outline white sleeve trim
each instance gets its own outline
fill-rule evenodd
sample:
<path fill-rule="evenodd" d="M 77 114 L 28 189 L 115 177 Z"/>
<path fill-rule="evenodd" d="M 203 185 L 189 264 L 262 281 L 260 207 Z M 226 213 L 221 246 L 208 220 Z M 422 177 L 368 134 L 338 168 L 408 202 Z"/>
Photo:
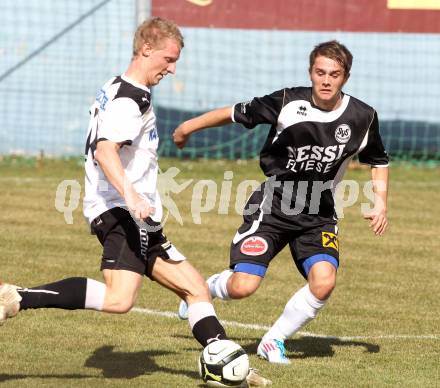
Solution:
<path fill-rule="evenodd" d="M 236 122 L 234 117 L 235 107 L 235 106 L 238 104 L 236 104 L 232 106 L 231 111 L 231 119 L 235 124 Z"/>

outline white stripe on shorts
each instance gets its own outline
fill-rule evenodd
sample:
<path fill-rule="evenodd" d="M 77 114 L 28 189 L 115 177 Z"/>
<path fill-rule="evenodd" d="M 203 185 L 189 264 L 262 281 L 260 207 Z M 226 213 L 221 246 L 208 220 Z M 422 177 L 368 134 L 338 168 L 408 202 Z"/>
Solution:
<path fill-rule="evenodd" d="M 166 253 L 167 253 L 170 259 L 170 260 L 175 261 L 177 262 L 186 260 L 186 257 L 182 254 L 171 244 L 171 245 L 167 250 L 166 248 Z"/>
<path fill-rule="evenodd" d="M 241 234 L 237 231 L 233 239 L 233 244 L 237 244 L 239 241 L 248 236 L 253 234 L 258 228 L 262 220 L 264 213 L 263 209 L 262 208 L 266 198 L 266 196 L 264 196 L 262 201 L 259 207 L 260 209 L 260 214 L 257 220 L 253 221 L 253 223 L 250 229 L 245 232 Z"/>

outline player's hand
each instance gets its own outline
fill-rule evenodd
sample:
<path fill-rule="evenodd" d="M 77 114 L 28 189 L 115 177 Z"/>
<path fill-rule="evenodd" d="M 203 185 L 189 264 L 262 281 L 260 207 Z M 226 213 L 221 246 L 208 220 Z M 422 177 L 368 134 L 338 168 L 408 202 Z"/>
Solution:
<path fill-rule="evenodd" d="M 388 224 L 387 216 L 386 213 L 386 209 L 382 209 L 376 212 L 373 212 L 364 215 L 364 219 L 370 220 L 369 226 L 375 234 L 375 235 L 380 236 L 384 234 L 387 228 Z"/>
<path fill-rule="evenodd" d="M 153 214 L 154 214 L 155 210 L 145 199 L 141 199 L 140 201 L 135 204 L 135 207 L 133 212 L 136 219 L 144 221 Z"/>
<path fill-rule="evenodd" d="M 182 124 L 175 129 L 175 130 L 173 134 L 173 138 L 174 142 L 178 148 L 182 149 L 184 147 L 190 136 L 185 130 Z"/>
<path fill-rule="evenodd" d="M 125 199 L 126 203 L 131 214 L 138 220 L 142 221 L 149 217 L 150 215 L 154 214 L 155 210 L 154 208 L 150 206 L 149 202 L 145 199 L 139 196 L 136 192 L 132 191 L 132 192 L 126 194 Z"/>

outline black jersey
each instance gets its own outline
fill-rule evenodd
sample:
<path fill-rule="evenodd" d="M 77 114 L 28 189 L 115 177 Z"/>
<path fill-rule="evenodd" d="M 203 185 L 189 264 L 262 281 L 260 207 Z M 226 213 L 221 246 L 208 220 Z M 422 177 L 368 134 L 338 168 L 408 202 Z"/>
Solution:
<path fill-rule="evenodd" d="M 313 104 L 311 87 L 284 88 L 266 96 L 234 105 L 232 117 L 235 122 L 243 124 L 246 128 L 252 128 L 259 124 L 270 124 L 271 128 L 260 154 L 260 165 L 265 175 L 271 178 L 268 181 L 273 183 L 273 198 L 270 211 L 284 218 L 290 218 L 300 213 L 325 217 L 335 216 L 333 194 L 337 184 L 341 179 L 348 163 L 357 154 L 359 161 L 377 167 L 387 167 L 388 157 L 381 140 L 377 114 L 374 109 L 361 101 L 347 94 L 343 95 L 340 107 L 332 111 L 325 111 Z M 286 212 L 286 202 L 288 202 L 291 210 Z"/>

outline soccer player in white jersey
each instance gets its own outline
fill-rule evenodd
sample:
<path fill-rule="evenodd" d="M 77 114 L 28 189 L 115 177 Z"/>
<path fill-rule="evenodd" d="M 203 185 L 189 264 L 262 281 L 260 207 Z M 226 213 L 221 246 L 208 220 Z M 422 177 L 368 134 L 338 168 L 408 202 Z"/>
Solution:
<path fill-rule="evenodd" d="M 0 285 L 0 323 L 23 310 L 45 308 L 78 309 L 89 309 L 113 313 L 126 313 L 132 308 L 145 275 L 174 292 L 188 304 L 189 323 L 194 337 L 205 347 L 210 341 L 227 338 L 225 332 L 216 316 L 205 280 L 199 273 L 167 239 L 162 231 L 161 224 L 162 208 L 156 185 L 158 172 L 157 151 L 159 141 L 156 120 L 151 101 L 151 87 L 157 85 L 166 75 L 175 73 L 177 62 L 184 44 L 180 30 L 173 22 L 160 18 L 152 18 L 139 26 L 134 36 L 132 61 L 125 73 L 109 80 L 98 93 L 90 112 L 91 116 L 86 147 L 86 192 L 84 200 L 84 214 L 103 247 L 101 267 L 105 283 L 82 277 L 67 278 L 57 282 L 30 288 L 21 288 L 6 284 Z M 269 381 L 257 375 L 252 369 L 248 379 L 265 384 Z"/>
<path fill-rule="evenodd" d="M 370 165 L 375 195 L 374 209 L 366 216 L 375 235 L 382 235 L 387 227 L 388 158 L 380 138 L 378 118 L 375 110 L 361 101 L 342 92 L 343 87 L 349 78 L 353 54 L 344 46 L 335 40 L 318 44 L 310 53 L 309 64 L 311 87 L 286 88 L 260 98 L 209 112 L 182 123 L 174 132 L 174 141 L 179 148 L 183 147 L 192 133 L 202 129 L 237 122 L 250 129 L 261 123 L 272 125 L 260 155 L 260 166 L 268 178 L 250 197 L 244 211 L 244 221 L 234 237 L 231 245 L 230 268 L 209 278 L 208 283 L 212 297 L 223 299 L 240 299 L 253 294 L 259 286 L 270 262 L 285 246 L 289 245 L 295 264 L 307 283 L 291 297 L 277 321 L 263 337 L 257 349 L 258 355 L 270 362 L 286 364 L 291 363 L 285 354 L 284 340 L 298 331 L 323 308 L 335 286 L 339 257 L 339 246 L 337 236 L 337 221 L 334 204 L 333 192 L 336 185 L 342 178 L 345 168 L 354 155 L 358 155 L 359 161 Z M 186 304 L 182 301 L 178 313 L 183 320 L 186 316 Z"/>

